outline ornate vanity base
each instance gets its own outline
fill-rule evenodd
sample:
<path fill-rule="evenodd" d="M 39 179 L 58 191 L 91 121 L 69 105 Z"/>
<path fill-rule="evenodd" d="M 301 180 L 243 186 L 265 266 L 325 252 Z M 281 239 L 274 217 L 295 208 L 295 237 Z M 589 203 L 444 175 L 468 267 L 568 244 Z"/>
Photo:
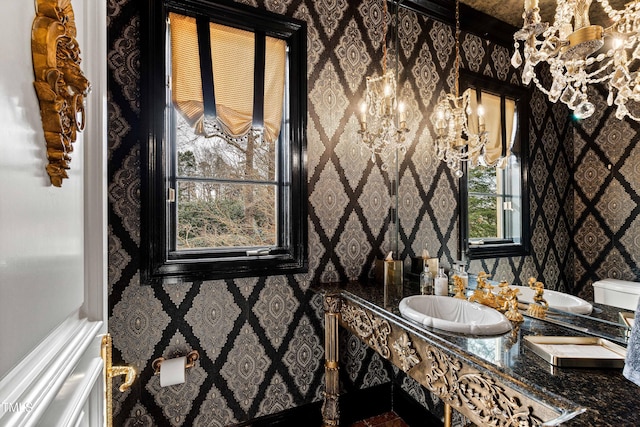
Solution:
<path fill-rule="evenodd" d="M 339 424 L 338 395 L 338 349 L 337 322 L 361 339 L 370 347 L 440 398 L 445 404 L 445 423 L 451 424 L 450 408 L 454 409 L 478 425 L 509 426 L 538 426 L 550 421 L 558 423 L 568 420 L 585 410 L 550 396 L 535 396 L 521 389 L 521 384 L 508 381 L 506 374 L 501 377 L 481 366 L 460 357 L 455 351 L 420 334 L 419 329 L 411 328 L 378 307 L 348 296 L 332 294 L 325 296 L 326 391 L 323 412 L 325 426 L 334 426 Z"/>

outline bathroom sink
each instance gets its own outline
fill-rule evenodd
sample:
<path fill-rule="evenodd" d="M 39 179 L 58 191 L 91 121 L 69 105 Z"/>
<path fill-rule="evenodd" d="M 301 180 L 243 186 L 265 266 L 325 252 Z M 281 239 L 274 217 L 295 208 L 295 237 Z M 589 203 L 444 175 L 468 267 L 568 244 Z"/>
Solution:
<path fill-rule="evenodd" d="M 550 308 L 577 314 L 589 314 L 592 312 L 593 306 L 586 301 L 578 297 L 568 294 L 556 291 L 545 289 L 542 297 L 548 302 Z M 533 303 L 535 291 L 531 288 L 526 286 L 510 286 L 511 288 L 520 290 L 520 294 L 517 296 L 519 302 L 528 303 Z"/>
<path fill-rule="evenodd" d="M 404 298 L 400 303 L 399 309 L 403 317 L 421 324 L 427 326 L 451 332 L 463 333 L 475 335 L 496 335 L 511 331 L 511 323 L 504 315 L 494 309 L 464 300 L 446 296 L 416 295 Z"/>

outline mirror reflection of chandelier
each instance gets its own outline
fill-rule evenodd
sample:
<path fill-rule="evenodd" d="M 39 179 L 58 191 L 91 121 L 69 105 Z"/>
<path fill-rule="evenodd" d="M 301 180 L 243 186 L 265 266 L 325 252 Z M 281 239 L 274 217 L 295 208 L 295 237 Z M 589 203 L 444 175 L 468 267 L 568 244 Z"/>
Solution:
<path fill-rule="evenodd" d="M 636 0 L 626 4 L 623 10 L 614 10 L 607 0 L 596 0 L 613 23 L 609 28 L 590 24 L 589 10 L 592 0 L 557 0 L 554 25 L 541 22 L 537 0 L 525 0 L 524 25 L 514 36 L 516 49 L 512 59 L 512 65 L 517 68 L 524 63 L 522 78 L 524 85 L 532 81 L 553 102 L 560 100 L 573 110 L 576 118 L 586 118 L 594 114 L 595 108 L 586 95 L 589 84 L 608 82 L 608 106 L 616 106 L 616 117 L 621 120 L 626 116 L 640 122 L 640 117 L 630 112 L 628 102 L 640 103 L 640 77 L 637 64 L 631 64 L 640 58 L 639 30 L 640 26 L 640 2 Z M 544 61 L 548 64 L 552 79 L 550 89 L 545 88 L 536 75 L 534 67 Z M 519 49 L 520 41 L 524 44 L 524 62 Z"/>
<path fill-rule="evenodd" d="M 455 31 L 455 93 L 441 97 L 435 109 L 435 115 L 432 119 L 435 127 L 436 135 L 436 153 L 438 159 L 445 162 L 458 178 L 463 176 L 462 162 L 475 161 L 483 151 L 488 139 L 484 119 L 484 110 L 480 104 L 474 112 L 471 97 L 473 90 L 467 89 L 460 97 L 459 90 L 460 46 L 459 1 L 456 0 L 455 22 L 456 26 Z"/>
<path fill-rule="evenodd" d="M 398 149 L 403 155 L 406 151 L 406 143 L 404 134 L 409 131 L 406 125 L 406 111 L 404 103 L 398 100 L 396 94 L 397 89 L 396 70 L 387 70 L 386 24 L 387 6 L 387 1 L 383 0 L 383 35 L 382 39 L 383 57 L 383 71 L 382 76 L 366 76 L 366 89 L 364 100 L 361 105 L 359 117 L 360 127 L 359 134 L 363 143 L 371 152 L 371 160 L 375 163 L 375 156 L 379 155 L 382 159 L 387 160 L 391 154 L 395 155 Z M 381 168 L 386 171 L 388 167 L 387 162 L 383 161 Z M 397 50 L 397 5 L 396 7 L 396 52 Z"/>

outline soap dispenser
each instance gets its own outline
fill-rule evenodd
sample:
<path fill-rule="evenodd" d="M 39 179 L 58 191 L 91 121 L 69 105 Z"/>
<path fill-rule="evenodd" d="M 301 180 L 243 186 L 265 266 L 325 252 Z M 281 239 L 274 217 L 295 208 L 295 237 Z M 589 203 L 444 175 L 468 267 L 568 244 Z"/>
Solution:
<path fill-rule="evenodd" d="M 434 278 L 433 275 L 429 269 L 429 265 L 424 262 L 423 271 L 420 276 L 420 293 L 423 295 L 432 295 L 433 293 Z"/>
<path fill-rule="evenodd" d="M 435 279 L 434 291 L 435 295 L 444 296 L 448 296 L 448 279 L 444 271 L 444 267 L 439 267 L 438 273 Z"/>

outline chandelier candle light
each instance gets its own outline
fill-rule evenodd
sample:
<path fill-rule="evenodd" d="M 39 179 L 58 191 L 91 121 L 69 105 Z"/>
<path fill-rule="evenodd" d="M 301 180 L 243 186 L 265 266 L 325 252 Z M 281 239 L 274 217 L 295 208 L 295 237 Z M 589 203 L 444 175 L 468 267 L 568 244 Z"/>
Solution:
<path fill-rule="evenodd" d="M 435 116 L 433 120 L 436 132 L 437 158 L 445 162 L 458 178 L 463 177 L 462 162 L 475 161 L 479 158 L 488 140 L 488 134 L 485 126 L 484 109 L 480 104 L 474 112 L 471 103 L 472 90 L 468 89 L 460 96 L 459 89 L 460 44 L 459 39 L 460 34 L 459 15 L 459 0 L 456 4 L 455 53 L 455 94 L 450 93 L 440 99 L 435 109 Z M 477 129 L 472 129 L 469 123 L 477 123 Z M 477 115 L 477 120 L 470 120 L 472 115 Z"/>
<path fill-rule="evenodd" d="M 366 76 L 366 91 L 364 99 L 360 107 L 359 121 L 361 126 L 359 132 L 362 142 L 371 150 L 371 159 L 374 163 L 377 154 L 384 160 L 399 149 L 402 154 L 406 153 L 406 143 L 404 134 L 408 132 L 406 114 L 406 107 L 404 103 L 397 100 L 396 92 L 397 88 L 395 70 L 387 70 L 386 24 L 387 6 L 385 0 L 383 16 L 383 71 L 382 76 Z M 383 161 L 382 169 L 387 171 L 388 165 Z"/>
<path fill-rule="evenodd" d="M 613 24 L 605 29 L 599 25 L 590 25 L 589 10 L 592 0 L 557 0 L 554 25 L 541 22 L 537 0 L 525 0 L 524 27 L 514 34 L 515 53 L 512 58 L 512 65 L 517 68 L 523 64 L 522 79 L 524 84 L 534 83 L 553 102 L 561 101 L 574 111 L 575 118 L 589 118 L 596 109 L 587 96 L 587 87 L 592 84 L 607 82 L 608 93 L 607 102 L 609 106 L 616 106 L 616 117 L 621 120 L 626 116 L 640 122 L 640 117 L 634 114 L 640 104 L 640 76 L 637 62 L 640 58 L 639 32 L 640 28 L 640 1 L 636 0 L 626 4 L 623 10 L 614 10 L 607 0 L 597 0 Z M 541 63 L 547 63 L 553 80 L 549 89 L 544 87 L 535 73 L 535 66 Z M 518 48 L 523 41 L 524 62 Z"/>

